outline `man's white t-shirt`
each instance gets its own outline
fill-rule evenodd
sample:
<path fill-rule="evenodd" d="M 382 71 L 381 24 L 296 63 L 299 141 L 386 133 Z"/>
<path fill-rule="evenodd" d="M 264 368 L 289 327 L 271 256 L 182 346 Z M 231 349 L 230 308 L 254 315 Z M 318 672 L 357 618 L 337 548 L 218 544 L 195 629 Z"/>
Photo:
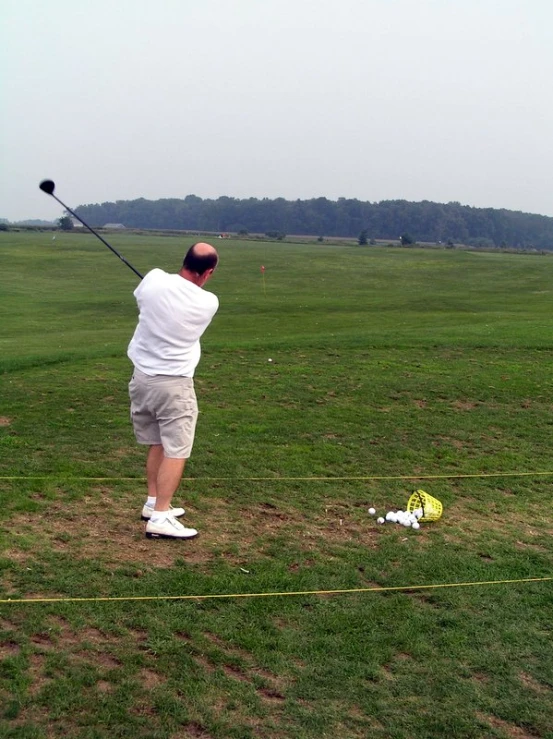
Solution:
<path fill-rule="evenodd" d="M 146 275 L 134 292 L 139 310 L 139 321 L 126 353 L 136 368 L 148 375 L 164 375 L 192 377 L 201 357 L 200 338 L 210 323 L 219 306 L 218 298 L 214 294 L 204 290 L 178 274 L 170 274 L 156 267 Z"/>

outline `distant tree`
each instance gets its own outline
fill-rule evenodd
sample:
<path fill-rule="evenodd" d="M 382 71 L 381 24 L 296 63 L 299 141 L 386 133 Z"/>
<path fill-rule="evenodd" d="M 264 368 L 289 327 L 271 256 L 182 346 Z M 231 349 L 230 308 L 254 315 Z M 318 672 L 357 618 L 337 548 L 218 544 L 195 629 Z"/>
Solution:
<path fill-rule="evenodd" d="M 65 215 L 58 219 L 58 224 L 61 229 L 61 230 L 66 231 L 72 230 L 74 226 L 72 220 L 69 216 Z"/>
<path fill-rule="evenodd" d="M 318 242 L 321 243 L 324 241 L 324 237 L 323 236 L 319 236 L 317 239 Z"/>
<path fill-rule="evenodd" d="M 0 222 L 0 231 L 9 231 L 9 227 L 7 223 L 3 222 Z"/>
<path fill-rule="evenodd" d="M 249 233 L 247 229 L 246 228 L 242 228 L 238 230 L 238 235 L 243 236 L 247 236 Z"/>
<path fill-rule="evenodd" d="M 358 243 L 361 247 L 368 244 L 368 234 L 367 229 L 363 229 L 360 233 L 358 237 Z"/>
<path fill-rule="evenodd" d="M 408 233 L 403 233 L 400 237 L 401 244 L 404 245 L 411 245 L 416 243 L 415 239 Z"/>
<path fill-rule="evenodd" d="M 272 232 L 269 238 L 277 239 L 279 233 L 303 235 L 325 234 L 325 237 L 348 237 L 354 239 L 364 230 L 384 244 L 393 242 L 407 227 L 413 229 L 419 242 L 446 244 L 448 239 L 457 244 L 468 244 L 472 238 L 490 239 L 497 248 L 503 243 L 510 247 L 553 250 L 553 217 L 505 210 L 464 206 L 454 201 L 449 203 L 411 202 L 404 200 L 388 200 L 374 203 L 340 197 L 336 202 L 321 198 L 289 201 L 284 199 L 254 198 L 240 199 L 225 197 L 205 200 L 194 195 L 189 195 L 182 199 L 164 199 L 152 201 L 141 198 L 130 201 L 108 202 L 77 207 L 76 212 L 92 225 L 120 222 L 131 228 L 227 232 L 238 233 L 246 224 L 250 233 Z"/>

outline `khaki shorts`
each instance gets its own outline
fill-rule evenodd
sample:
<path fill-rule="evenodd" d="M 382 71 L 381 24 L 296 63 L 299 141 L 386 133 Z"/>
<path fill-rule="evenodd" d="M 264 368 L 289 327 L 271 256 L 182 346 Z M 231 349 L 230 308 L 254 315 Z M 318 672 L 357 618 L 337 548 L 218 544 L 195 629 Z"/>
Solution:
<path fill-rule="evenodd" d="M 192 378 L 161 375 L 149 376 L 135 368 L 128 388 L 131 401 L 131 418 L 136 439 L 139 444 L 163 446 L 165 456 L 170 458 L 189 459 L 192 449 L 198 412 L 197 402 Z"/>

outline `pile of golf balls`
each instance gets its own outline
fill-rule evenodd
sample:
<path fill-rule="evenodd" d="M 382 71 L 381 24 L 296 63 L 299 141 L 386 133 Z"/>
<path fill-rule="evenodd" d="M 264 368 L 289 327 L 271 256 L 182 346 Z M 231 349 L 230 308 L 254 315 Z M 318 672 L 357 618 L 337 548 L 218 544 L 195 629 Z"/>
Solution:
<path fill-rule="evenodd" d="M 387 522 L 400 524 L 407 528 L 409 527 L 416 530 L 420 528 L 419 518 L 422 518 L 424 513 L 422 508 L 418 508 L 411 512 L 401 510 L 387 512 L 385 517 L 378 517 L 376 521 L 380 524 Z M 376 511 L 372 506 L 368 511 L 370 515 L 375 515 Z"/>

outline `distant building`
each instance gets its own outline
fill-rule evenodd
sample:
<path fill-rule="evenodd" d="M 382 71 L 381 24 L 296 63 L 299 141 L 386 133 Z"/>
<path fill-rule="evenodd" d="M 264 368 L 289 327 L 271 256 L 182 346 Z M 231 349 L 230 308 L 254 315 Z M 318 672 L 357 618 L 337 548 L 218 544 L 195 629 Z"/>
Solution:
<path fill-rule="evenodd" d="M 117 223 L 108 223 L 103 226 L 103 228 L 108 229 L 123 229 L 127 228 L 123 225 L 125 224 Z"/>

